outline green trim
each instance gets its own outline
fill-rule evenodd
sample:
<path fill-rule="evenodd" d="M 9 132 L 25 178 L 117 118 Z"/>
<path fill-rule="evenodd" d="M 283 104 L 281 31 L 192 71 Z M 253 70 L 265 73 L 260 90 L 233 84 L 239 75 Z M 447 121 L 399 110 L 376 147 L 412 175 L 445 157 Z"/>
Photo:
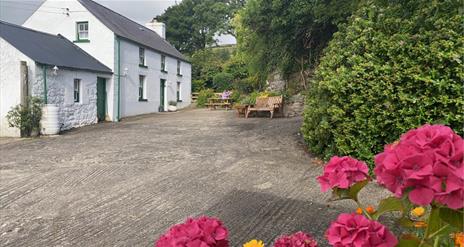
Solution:
<path fill-rule="evenodd" d="M 46 65 L 43 65 L 43 76 L 44 92 L 44 104 L 48 104 L 48 95 L 47 82 Z"/>
<path fill-rule="evenodd" d="M 118 36 L 116 36 L 117 48 L 117 55 L 118 73 L 117 77 L 118 77 L 118 91 L 117 110 L 117 116 L 116 121 L 119 122 L 120 118 L 120 101 L 121 95 L 120 91 L 121 77 L 121 66 L 120 55 L 121 57 L 120 48 L 120 40 Z"/>
<path fill-rule="evenodd" d="M 139 64 L 139 67 L 144 68 L 148 68 L 148 66 L 146 65 Z"/>
<path fill-rule="evenodd" d="M 83 24 L 87 23 L 88 28 L 89 26 L 89 22 L 87 21 L 79 21 L 81 22 L 76 22 L 76 41 L 72 41 L 75 43 L 84 43 L 91 42 L 87 39 L 80 39 L 79 35 L 79 31 L 78 28 L 79 24 Z M 87 31 L 88 33 L 88 30 Z"/>
<path fill-rule="evenodd" d="M 82 39 L 84 40 L 76 40 L 72 42 L 74 43 L 90 43 L 90 40 L 86 39 Z"/>

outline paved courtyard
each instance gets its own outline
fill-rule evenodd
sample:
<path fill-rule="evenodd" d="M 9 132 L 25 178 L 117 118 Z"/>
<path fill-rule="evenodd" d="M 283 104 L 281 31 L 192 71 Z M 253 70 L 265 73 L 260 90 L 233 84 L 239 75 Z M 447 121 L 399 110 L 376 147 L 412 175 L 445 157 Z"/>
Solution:
<path fill-rule="evenodd" d="M 0 139 L 0 246 L 153 246 L 154 240 L 171 225 L 182 221 L 189 216 L 206 215 L 220 217 L 231 232 L 231 246 L 240 246 L 249 239 L 257 238 L 269 243 L 280 234 L 304 230 L 312 233 L 322 240 L 324 231 L 340 211 L 354 210 L 354 205 L 344 203 L 326 204 L 329 194 L 321 194 L 315 178 L 321 171 L 321 166 L 313 164 L 311 157 L 305 151 L 298 134 L 301 118 L 274 119 L 262 118 L 238 119 L 234 112 L 198 110 L 187 111 L 168 114 L 157 114 L 127 119 L 120 123 L 106 123 L 74 130 L 59 136 L 24 140 Z"/>

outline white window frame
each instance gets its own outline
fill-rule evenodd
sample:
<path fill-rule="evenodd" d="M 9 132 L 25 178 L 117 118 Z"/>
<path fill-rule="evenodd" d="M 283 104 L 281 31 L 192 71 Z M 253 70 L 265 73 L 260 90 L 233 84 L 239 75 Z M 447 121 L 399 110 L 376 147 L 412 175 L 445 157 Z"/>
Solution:
<path fill-rule="evenodd" d="M 147 101 L 147 98 L 146 77 L 145 75 L 139 75 L 139 82 L 138 91 L 139 89 L 138 95 L 139 101 Z M 140 91 L 141 90 L 143 91 Z"/>
<path fill-rule="evenodd" d="M 163 72 L 167 72 L 167 68 L 166 57 L 165 55 L 161 55 L 161 71 Z"/>
<path fill-rule="evenodd" d="M 81 79 L 79 79 L 75 78 L 73 82 L 73 99 L 74 103 L 80 103 L 82 100 L 82 86 Z"/>
<path fill-rule="evenodd" d="M 177 60 L 177 75 L 181 76 L 182 75 L 181 64 L 182 66 L 182 61 L 181 60 Z"/>
<path fill-rule="evenodd" d="M 87 21 L 84 21 L 80 22 L 76 22 L 76 27 L 77 41 L 88 41 L 89 39 L 89 22 Z M 86 27 L 87 27 L 87 30 L 81 30 L 81 26 Z M 86 37 L 82 37 L 85 36 L 86 35 Z M 84 33 L 85 35 L 83 35 Z"/>
<path fill-rule="evenodd" d="M 141 47 L 139 47 L 139 65 L 142 66 L 146 66 L 146 56 L 145 52 L 146 52 L 145 48 Z"/>

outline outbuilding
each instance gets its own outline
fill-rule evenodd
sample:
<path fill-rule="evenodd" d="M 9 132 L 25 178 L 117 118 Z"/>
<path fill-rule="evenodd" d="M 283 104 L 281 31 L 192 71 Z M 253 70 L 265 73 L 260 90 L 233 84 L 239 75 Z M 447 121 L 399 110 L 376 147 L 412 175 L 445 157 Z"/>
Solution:
<path fill-rule="evenodd" d="M 105 82 L 112 78 L 112 70 L 64 37 L 60 35 L 54 35 L 37 31 L 20 26 L 0 21 L 0 136 L 19 137 L 21 132 L 17 129 L 9 127 L 6 116 L 13 106 L 25 103 L 28 96 L 34 96 L 41 97 L 45 104 L 54 105 L 58 110 L 58 122 L 60 131 L 96 123 L 100 120 L 104 120 L 107 106 Z"/>

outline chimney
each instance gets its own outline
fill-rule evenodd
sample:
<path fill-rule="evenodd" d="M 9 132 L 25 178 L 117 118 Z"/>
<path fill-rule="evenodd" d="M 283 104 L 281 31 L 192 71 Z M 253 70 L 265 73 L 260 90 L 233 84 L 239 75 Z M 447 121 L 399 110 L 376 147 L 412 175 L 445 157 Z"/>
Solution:
<path fill-rule="evenodd" d="M 154 31 L 160 36 L 164 39 L 166 38 L 166 26 L 164 23 L 160 22 L 158 22 L 156 18 L 152 18 L 154 19 L 152 21 L 145 24 L 146 27 Z"/>

